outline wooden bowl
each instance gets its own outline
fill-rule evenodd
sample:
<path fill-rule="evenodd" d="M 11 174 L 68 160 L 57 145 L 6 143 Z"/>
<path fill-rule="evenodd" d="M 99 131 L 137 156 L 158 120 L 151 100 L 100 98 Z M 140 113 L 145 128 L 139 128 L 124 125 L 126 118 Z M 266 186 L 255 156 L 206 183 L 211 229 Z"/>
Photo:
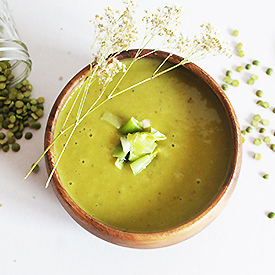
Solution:
<path fill-rule="evenodd" d="M 241 153 L 242 145 L 240 131 L 235 113 L 227 97 L 219 85 L 205 72 L 200 68 L 192 63 L 183 65 L 201 80 L 206 83 L 219 99 L 228 117 L 232 135 L 232 156 L 228 174 L 220 191 L 209 206 L 201 213 L 193 219 L 179 226 L 172 229 L 153 233 L 137 233 L 127 232 L 105 225 L 89 215 L 79 207 L 69 195 L 63 186 L 61 181 L 57 172 L 55 171 L 51 182 L 56 195 L 63 206 L 73 219 L 84 228 L 93 234 L 109 242 L 123 246 L 137 248 L 154 248 L 168 246 L 185 240 L 198 233 L 214 220 L 222 210 L 226 204 L 232 193 L 236 184 L 239 174 L 241 163 Z M 60 112 L 61 108 L 74 88 L 84 79 L 90 68 L 88 65 L 73 77 L 64 88 L 55 102 L 48 119 L 45 136 L 45 149 L 52 143 L 54 136 L 54 131 L 57 119 Z M 54 167 L 55 160 L 54 155 L 54 147 L 52 146 L 46 155 L 46 162 L 49 174 Z M 168 56 L 167 52 L 158 51 L 149 55 L 148 58 L 156 58 L 162 60 Z M 120 54 L 117 59 L 133 58 L 137 50 L 131 50 Z M 169 57 L 169 61 L 176 64 L 182 61 L 181 57 L 173 55 Z M 150 50 L 144 50 L 142 54 L 147 54 Z"/>

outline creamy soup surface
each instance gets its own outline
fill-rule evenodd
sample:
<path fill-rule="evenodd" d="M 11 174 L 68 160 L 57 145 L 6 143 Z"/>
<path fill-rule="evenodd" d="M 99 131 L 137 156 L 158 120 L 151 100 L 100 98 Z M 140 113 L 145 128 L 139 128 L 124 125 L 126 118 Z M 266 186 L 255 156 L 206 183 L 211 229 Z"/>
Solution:
<path fill-rule="evenodd" d="M 66 190 L 75 202 L 90 215 L 103 223 L 119 229 L 135 232 L 153 232 L 166 230 L 179 225 L 191 219 L 200 213 L 208 206 L 218 193 L 226 177 L 231 157 L 231 135 L 228 119 L 218 99 L 209 88 L 196 78 L 193 74 L 182 68 L 178 68 L 162 76 L 137 87 L 109 101 L 84 119 L 72 136 L 57 168 L 58 173 Z M 153 127 L 166 135 L 167 139 L 158 143 L 159 152 L 157 156 L 147 168 L 138 175 L 134 175 L 127 163 L 121 171 L 114 165 L 115 159 L 112 155 L 114 149 L 119 143 L 120 137 L 116 128 L 101 119 L 104 112 L 109 112 L 121 118 L 124 123 L 134 116 L 137 120 L 149 119 Z M 150 76 L 160 63 L 158 60 L 148 59 L 139 60 L 131 69 L 118 88 L 121 90 Z M 76 97 L 77 93 L 73 93 L 60 113 L 56 125 L 55 136 L 59 132 Z M 87 95 L 84 112 L 89 108 L 96 99 L 100 92 L 96 85 L 92 85 Z M 71 132 L 67 131 L 54 145 L 55 157 L 59 155 Z M 74 122 L 81 96 L 80 96 L 68 120 L 66 126 Z"/>

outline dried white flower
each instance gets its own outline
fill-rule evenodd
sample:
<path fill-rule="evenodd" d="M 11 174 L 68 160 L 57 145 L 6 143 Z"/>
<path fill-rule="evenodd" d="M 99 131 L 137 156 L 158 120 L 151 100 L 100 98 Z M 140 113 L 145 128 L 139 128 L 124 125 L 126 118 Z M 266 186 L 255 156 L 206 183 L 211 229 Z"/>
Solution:
<path fill-rule="evenodd" d="M 91 63 L 100 83 L 104 85 L 110 82 L 118 71 L 124 67 L 118 60 L 114 59 L 110 63 L 110 61 L 116 54 L 129 49 L 133 42 L 137 40 L 137 30 L 133 15 L 135 12 L 135 8 L 136 4 L 133 0 L 129 0 L 124 2 L 125 6 L 124 11 L 120 12 L 118 10 L 114 11 L 109 7 L 105 9 L 103 16 L 97 15 L 96 14 L 94 23 L 95 31 L 95 37 L 91 55 Z M 110 73 L 109 78 L 105 73 Z"/>
<path fill-rule="evenodd" d="M 230 55 L 230 51 L 227 43 L 223 41 L 218 31 L 210 23 L 201 25 L 202 30 L 200 34 L 192 38 L 186 37 L 179 31 L 181 8 L 174 6 L 170 7 L 166 6 L 162 9 L 158 8 L 155 13 L 150 13 L 145 10 L 145 15 L 142 19 L 145 23 L 145 35 L 141 44 L 141 49 L 145 47 L 156 36 L 161 36 L 163 39 L 162 47 L 157 48 L 175 52 L 185 57 L 185 62 L 191 62 L 205 57 L 208 55 L 216 55 L 221 54 Z M 94 23 L 95 29 L 95 41 L 92 50 L 91 58 L 94 72 L 100 83 L 105 86 L 112 80 L 114 76 L 123 66 L 117 60 L 110 62 L 111 59 L 121 52 L 130 48 L 133 42 L 137 41 L 137 25 L 134 19 L 136 4 L 134 0 L 123 0 L 125 6 L 122 12 L 112 10 L 110 7 L 106 8 L 103 15 L 96 15 Z M 108 77 L 107 73 L 111 74 Z"/>
<path fill-rule="evenodd" d="M 125 72 L 126 68 L 126 65 L 122 63 L 117 59 L 115 57 L 108 61 L 106 59 L 105 62 L 102 63 L 102 66 L 98 67 L 98 69 L 96 72 L 96 76 L 98 79 L 99 83 L 103 85 L 103 87 L 107 86 L 113 79 L 113 78 L 117 73 L 121 71 Z"/>
<path fill-rule="evenodd" d="M 162 36 L 164 36 L 164 41 L 171 43 L 180 24 L 180 22 L 179 17 L 181 12 L 181 8 L 175 6 L 171 6 L 171 7 L 166 6 L 162 9 L 158 8 L 156 12 L 157 13 L 151 13 L 151 14 L 147 11 L 145 9 L 145 15 L 142 20 L 143 21 L 145 22 L 145 40 L 151 40 L 151 38 L 157 35 Z"/>
<path fill-rule="evenodd" d="M 200 59 L 205 57 L 209 55 L 215 56 L 217 55 L 224 54 L 227 56 L 231 56 L 231 50 L 229 47 L 228 43 L 223 40 L 219 32 L 211 23 L 201 25 L 202 30 L 200 34 L 195 36 L 192 38 L 186 38 L 181 34 L 179 35 L 178 40 L 176 44 L 176 48 L 179 54 L 184 55 L 189 61 Z"/>

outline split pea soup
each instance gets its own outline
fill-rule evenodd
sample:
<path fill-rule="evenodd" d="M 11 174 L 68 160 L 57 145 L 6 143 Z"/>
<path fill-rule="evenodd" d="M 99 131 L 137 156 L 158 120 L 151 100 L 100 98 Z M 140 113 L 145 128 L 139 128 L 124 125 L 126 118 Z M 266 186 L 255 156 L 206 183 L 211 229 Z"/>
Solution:
<path fill-rule="evenodd" d="M 209 206 L 220 190 L 227 175 L 231 159 L 232 135 L 226 113 L 218 98 L 209 87 L 184 67 L 180 67 L 168 73 L 136 87 L 109 101 L 87 116 L 78 126 L 70 139 L 57 167 L 57 171 L 63 186 L 76 204 L 92 217 L 109 226 L 127 231 L 148 233 L 167 230 L 185 223 L 198 215 Z M 157 142 L 160 151 L 154 160 L 141 173 L 134 175 L 127 163 L 120 171 L 115 165 L 115 159 L 112 155 L 115 148 L 120 142 L 120 136 L 116 128 L 100 118 L 107 111 L 122 119 L 125 124 L 132 116 L 138 120 L 149 119 L 153 128 L 166 135 L 167 139 Z M 152 75 L 153 71 L 157 68 L 161 61 L 145 58 L 134 64 L 118 87 L 120 91 Z M 67 125 L 73 124 L 79 107 L 81 96 L 77 97 L 78 91 L 74 90 L 64 105 L 58 117 L 55 132 L 55 137 L 62 128 L 65 121 Z M 83 109 L 84 114 L 97 98 L 101 91 L 96 84 L 90 87 Z M 56 160 L 63 149 L 70 134 L 71 129 L 57 140 L 53 147 Z M 130 60 L 125 60 L 125 65 L 129 64 Z M 111 91 L 114 84 L 107 88 Z"/>

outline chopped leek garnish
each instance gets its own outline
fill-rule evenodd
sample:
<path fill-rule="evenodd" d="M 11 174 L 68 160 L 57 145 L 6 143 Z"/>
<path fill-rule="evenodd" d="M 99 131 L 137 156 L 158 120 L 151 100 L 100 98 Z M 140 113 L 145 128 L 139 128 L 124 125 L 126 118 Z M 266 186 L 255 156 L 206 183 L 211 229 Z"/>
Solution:
<path fill-rule="evenodd" d="M 165 135 L 155 129 L 151 127 L 150 121 L 146 119 L 141 121 L 141 122 L 132 117 L 127 123 L 120 127 L 118 127 L 119 123 L 118 124 L 119 119 L 109 113 L 105 113 L 102 118 L 116 127 L 122 135 L 120 139 L 120 143 L 115 149 L 113 153 L 113 157 L 116 157 L 115 166 L 119 169 L 123 168 L 124 163 L 129 162 L 134 175 L 138 174 L 142 171 L 149 165 L 159 152 L 156 141 L 160 141 L 166 139 Z"/>
<path fill-rule="evenodd" d="M 141 121 L 143 129 L 150 128 L 151 126 L 150 120 L 146 119 L 145 119 Z"/>
<path fill-rule="evenodd" d="M 107 122 L 112 125 L 116 128 L 118 129 L 120 128 L 122 123 L 121 124 L 121 119 L 113 114 L 109 112 L 106 112 L 102 115 L 101 119 Z"/>
<path fill-rule="evenodd" d="M 127 152 L 124 152 L 122 148 L 122 146 L 120 143 L 115 149 L 113 153 L 113 157 L 121 158 L 125 158 L 127 154 Z"/>
<path fill-rule="evenodd" d="M 129 161 L 133 161 L 146 154 L 151 153 L 153 152 L 157 145 L 154 138 L 150 133 L 144 132 L 135 132 L 137 133 L 127 135 L 127 140 L 131 141 L 130 142 L 130 152 Z"/>
<path fill-rule="evenodd" d="M 136 119 L 132 117 L 127 123 L 122 126 L 119 130 L 121 134 L 126 135 L 129 133 L 133 133 L 142 131 L 143 130 L 142 123 L 137 120 Z"/>
<path fill-rule="evenodd" d="M 131 163 L 130 166 L 132 170 L 134 175 L 135 175 L 139 173 L 145 169 L 152 161 L 156 156 L 158 153 L 158 149 L 157 149 L 152 153 L 148 154 L 141 157 Z"/>
<path fill-rule="evenodd" d="M 165 140 L 166 138 L 166 136 L 160 132 L 156 130 L 153 128 L 151 128 L 151 133 L 155 139 L 157 141 L 161 140 Z"/>
<path fill-rule="evenodd" d="M 115 162 L 115 166 L 119 169 L 121 170 L 123 168 L 124 162 L 122 159 L 118 158 L 117 159 Z"/>
<path fill-rule="evenodd" d="M 122 147 L 124 153 L 126 154 L 130 151 L 131 147 L 131 142 L 126 138 L 128 137 L 123 136 L 120 138 Z"/>

